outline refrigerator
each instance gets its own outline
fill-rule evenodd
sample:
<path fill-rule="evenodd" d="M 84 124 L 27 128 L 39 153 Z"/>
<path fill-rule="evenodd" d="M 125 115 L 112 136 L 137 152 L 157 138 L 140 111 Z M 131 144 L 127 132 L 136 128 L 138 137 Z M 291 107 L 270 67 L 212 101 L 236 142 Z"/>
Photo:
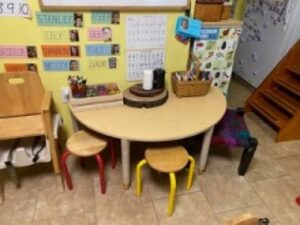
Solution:
<path fill-rule="evenodd" d="M 191 64 L 190 69 L 195 69 L 196 67 L 200 69 L 201 73 L 204 73 L 212 79 L 212 85 L 219 87 L 222 92 L 226 95 L 230 81 L 232 72 L 235 54 L 237 48 L 239 37 L 241 33 L 241 28 L 242 22 L 240 21 L 230 19 L 232 20 L 217 22 L 204 22 L 201 31 L 200 35 L 200 39 L 195 39 L 192 45 L 191 56 Z"/>
<path fill-rule="evenodd" d="M 235 59 L 233 70 L 235 73 L 254 87 L 258 87 L 261 83 L 284 56 L 293 45 L 300 37 L 300 0 L 246 0 L 247 4 L 243 22 L 242 32 L 240 37 Z"/>

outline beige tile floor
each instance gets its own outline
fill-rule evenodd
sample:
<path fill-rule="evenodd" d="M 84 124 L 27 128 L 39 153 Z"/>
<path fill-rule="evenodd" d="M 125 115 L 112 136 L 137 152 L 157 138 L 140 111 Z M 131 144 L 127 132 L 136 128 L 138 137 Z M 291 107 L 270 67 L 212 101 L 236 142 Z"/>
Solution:
<path fill-rule="evenodd" d="M 168 189 L 168 177 L 144 168 L 144 186 L 142 195 L 137 197 L 134 190 L 135 178 L 133 177 L 133 184 L 129 190 L 124 190 L 122 183 L 120 162 L 115 170 L 110 169 L 110 163 L 106 163 L 107 192 L 104 196 L 100 194 L 99 182 L 95 163 L 92 159 L 84 169 L 80 167 L 78 160 L 71 158 L 69 162 L 74 184 L 74 190 L 62 192 L 57 178 L 51 172 L 49 165 L 37 165 L 19 171 L 22 177 L 22 187 L 17 190 L 8 178 L 6 171 L 1 171 L 0 175 L 5 187 L 5 202 L 0 207 L 0 225 L 96 225 L 111 225 L 126 224 L 135 225 L 144 224 L 197 225 L 201 224 L 210 225 L 220 225 L 226 220 L 240 215 L 249 212 L 258 217 L 268 217 L 273 225 L 300 225 L 300 208 L 294 201 L 295 197 L 300 194 L 300 142 L 275 143 L 274 138 L 276 134 L 271 128 L 254 114 L 246 114 L 246 121 L 253 135 L 259 139 L 259 146 L 248 172 L 244 177 L 238 176 L 236 171 L 240 158 L 241 152 L 238 148 L 230 150 L 213 148 L 210 155 L 207 170 L 203 175 L 196 176 L 192 188 L 189 192 L 185 191 L 186 171 L 179 173 L 177 177 L 178 185 L 175 210 L 172 217 L 166 216 Z M 233 107 L 242 106 L 252 91 L 237 80 L 233 78 L 228 95 L 228 104 Z M 132 154 L 132 175 L 134 175 L 134 164 L 143 157 L 142 145 L 134 144 Z"/>

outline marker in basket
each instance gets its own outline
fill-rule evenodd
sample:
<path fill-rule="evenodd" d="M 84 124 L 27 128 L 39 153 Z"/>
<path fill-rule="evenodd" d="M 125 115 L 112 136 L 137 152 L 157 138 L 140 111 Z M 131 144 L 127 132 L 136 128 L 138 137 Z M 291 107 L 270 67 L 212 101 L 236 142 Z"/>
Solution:
<path fill-rule="evenodd" d="M 206 81 L 211 79 L 211 72 L 209 71 L 203 71 L 201 74 L 201 79 L 202 81 Z"/>

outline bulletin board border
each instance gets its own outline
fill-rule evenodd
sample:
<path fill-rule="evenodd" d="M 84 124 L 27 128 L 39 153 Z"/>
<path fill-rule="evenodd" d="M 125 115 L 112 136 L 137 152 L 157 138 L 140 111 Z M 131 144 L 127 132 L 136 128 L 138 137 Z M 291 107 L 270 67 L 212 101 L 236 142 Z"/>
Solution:
<path fill-rule="evenodd" d="M 129 11 L 182 11 L 189 10 L 191 5 L 191 4 L 190 0 L 186 0 L 186 4 L 184 5 L 179 5 L 171 6 L 166 4 L 166 3 L 153 6 L 143 5 L 118 5 L 111 3 L 111 5 L 106 5 L 104 6 L 100 4 L 101 1 L 107 1 L 111 2 L 108 0 L 99 0 L 99 4 L 99 5 L 92 4 L 87 0 L 85 0 L 86 4 L 87 5 L 76 5 L 76 0 L 71 3 L 67 5 L 54 5 L 45 3 L 46 0 L 39 0 L 40 6 L 41 9 L 45 11 L 80 11 L 101 10 L 108 10 Z M 123 0 L 119 0 L 123 2 L 125 1 Z M 147 1 L 151 1 L 149 0 L 144 0 Z M 63 2 L 63 0 L 60 1 Z"/>

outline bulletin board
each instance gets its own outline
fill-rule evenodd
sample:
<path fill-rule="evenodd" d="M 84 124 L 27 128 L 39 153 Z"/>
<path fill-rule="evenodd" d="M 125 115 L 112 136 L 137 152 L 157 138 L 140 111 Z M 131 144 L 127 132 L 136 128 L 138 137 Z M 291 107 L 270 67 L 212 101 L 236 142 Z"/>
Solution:
<path fill-rule="evenodd" d="M 189 8 L 190 0 L 125 0 L 127 1 L 121 0 L 86 0 L 82 1 L 66 0 L 40 0 L 40 5 L 42 9 L 49 10 L 55 10 L 84 9 L 113 9 L 111 10 L 118 9 L 142 9 L 140 10 L 147 9 L 154 9 L 183 10 Z"/>
<path fill-rule="evenodd" d="M 166 39 L 163 47 L 165 51 L 163 59 L 164 68 L 166 71 L 166 86 L 170 86 L 170 73 L 173 71 L 185 70 L 189 50 L 189 46 L 178 41 L 174 36 L 174 26 L 178 17 L 185 13 L 181 11 L 172 11 L 166 10 L 162 12 L 158 10 L 155 12 L 148 10 L 135 12 L 131 11 L 107 10 L 66 10 L 65 12 L 57 11 L 46 12 L 40 8 L 40 2 L 36 0 L 6 0 L 4 1 L 18 3 L 23 2 L 28 4 L 31 19 L 24 19 L 24 13 L 20 16 L 7 15 L 0 17 L 0 25 L 1 29 L 0 42 L 0 73 L 14 71 L 30 71 L 37 70 L 41 78 L 46 89 L 52 91 L 56 109 L 64 119 L 64 127 L 66 132 L 72 134 L 72 122 L 68 106 L 62 102 L 61 95 L 61 87 L 68 87 L 68 76 L 82 76 L 88 80 L 88 84 L 108 83 L 113 82 L 118 84 L 120 90 L 124 90 L 133 85 L 133 82 L 128 82 L 126 74 L 128 62 L 127 61 L 127 47 L 126 32 L 127 18 L 134 16 L 157 16 L 162 15 L 167 17 L 166 22 Z M 75 17 L 81 15 L 84 24 L 75 26 L 74 21 Z M 113 15 L 118 15 L 114 12 L 119 12 L 119 19 L 118 23 L 113 23 Z M 111 35 L 107 36 L 103 33 L 108 26 L 111 31 Z M 71 48 L 77 49 L 75 55 L 71 52 Z M 151 49 L 151 53 L 156 53 L 156 50 Z M 71 68 L 71 63 L 76 66 Z M 136 53 L 135 49 L 130 53 Z"/>

